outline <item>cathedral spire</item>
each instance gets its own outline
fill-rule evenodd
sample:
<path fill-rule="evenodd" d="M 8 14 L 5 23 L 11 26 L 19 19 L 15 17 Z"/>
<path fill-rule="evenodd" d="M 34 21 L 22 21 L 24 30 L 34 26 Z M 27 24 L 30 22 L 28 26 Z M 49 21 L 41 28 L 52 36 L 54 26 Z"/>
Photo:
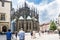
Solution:
<path fill-rule="evenodd" d="M 25 7 L 28 7 L 26 1 L 25 2 Z"/>

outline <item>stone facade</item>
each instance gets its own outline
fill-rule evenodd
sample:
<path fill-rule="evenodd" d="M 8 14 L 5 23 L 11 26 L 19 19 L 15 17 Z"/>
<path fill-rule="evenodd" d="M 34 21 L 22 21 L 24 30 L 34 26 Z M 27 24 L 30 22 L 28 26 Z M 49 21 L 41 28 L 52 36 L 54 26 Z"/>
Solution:
<path fill-rule="evenodd" d="M 11 6 L 12 2 L 10 1 L 5 1 L 7 0 L 3 1 L 5 0 L 0 0 L 0 32 L 5 32 L 10 28 L 10 17 L 11 7 L 12 5 Z M 5 30 L 6 31 L 4 31 L 4 30 Z"/>
<path fill-rule="evenodd" d="M 33 10 L 30 10 L 30 9 L 26 3 L 25 1 L 25 6 L 21 8 L 17 9 L 18 10 L 14 13 L 16 14 L 13 14 L 12 18 L 13 16 L 12 20 L 16 19 L 15 23 L 16 21 L 16 26 L 15 30 L 19 31 L 21 27 L 22 28 L 24 28 L 22 29 L 26 32 L 29 32 L 35 30 L 35 31 L 39 31 L 39 15 L 38 17 L 39 13 L 38 15 L 37 11 Z"/>
<path fill-rule="evenodd" d="M 45 23 L 41 25 L 40 26 L 40 31 L 44 31 L 44 32 L 49 30 L 50 26 L 50 23 Z"/>

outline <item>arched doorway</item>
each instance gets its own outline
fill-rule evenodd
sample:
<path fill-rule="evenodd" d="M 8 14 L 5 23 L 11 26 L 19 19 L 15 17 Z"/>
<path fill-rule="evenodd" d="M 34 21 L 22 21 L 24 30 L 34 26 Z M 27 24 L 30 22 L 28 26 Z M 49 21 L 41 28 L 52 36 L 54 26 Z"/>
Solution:
<path fill-rule="evenodd" d="M 7 32 L 7 27 L 5 26 L 2 27 L 2 32 Z"/>

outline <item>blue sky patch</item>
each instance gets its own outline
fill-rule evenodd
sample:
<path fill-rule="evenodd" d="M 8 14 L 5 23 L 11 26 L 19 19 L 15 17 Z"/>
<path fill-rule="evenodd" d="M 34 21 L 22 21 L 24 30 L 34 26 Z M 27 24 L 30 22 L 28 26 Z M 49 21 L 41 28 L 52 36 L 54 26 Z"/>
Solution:
<path fill-rule="evenodd" d="M 34 4 L 39 4 L 43 2 L 47 2 L 48 5 L 49 3 L 55 1 L 53 0 L 26 0 L 29 2 L 34 2 Z"/>
<path fill-rule="evenodd" d="M 42 2 L 42 0 L 26 0 L 29 2 L 34 2 L 34 4 L 38 4 Z"/>
<path fill-rule="evenodd" d="M 47 14 L 48 16 L 47 10 L 45 10 L 40 13 L 43 13 L 39 16 L 41 16 L 41 20 L 44 21 L 47 19 Z"/>
<path fill-rule="evenodd" d="M 47 0 L 48 2 L 49 3 L 55 1 L 53 0 Z"/>

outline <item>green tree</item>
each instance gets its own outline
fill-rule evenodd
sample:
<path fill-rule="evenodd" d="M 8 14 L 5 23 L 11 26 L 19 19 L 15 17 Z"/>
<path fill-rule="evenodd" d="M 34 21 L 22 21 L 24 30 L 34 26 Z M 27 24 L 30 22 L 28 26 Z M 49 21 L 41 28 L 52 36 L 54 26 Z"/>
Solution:
<path fill-rule="evenodd" d="M 50 26 L 50 30 L 54 30 L 53 31 L 57 29 L 57 27 L 54 21 L 51 21 Z"/>

